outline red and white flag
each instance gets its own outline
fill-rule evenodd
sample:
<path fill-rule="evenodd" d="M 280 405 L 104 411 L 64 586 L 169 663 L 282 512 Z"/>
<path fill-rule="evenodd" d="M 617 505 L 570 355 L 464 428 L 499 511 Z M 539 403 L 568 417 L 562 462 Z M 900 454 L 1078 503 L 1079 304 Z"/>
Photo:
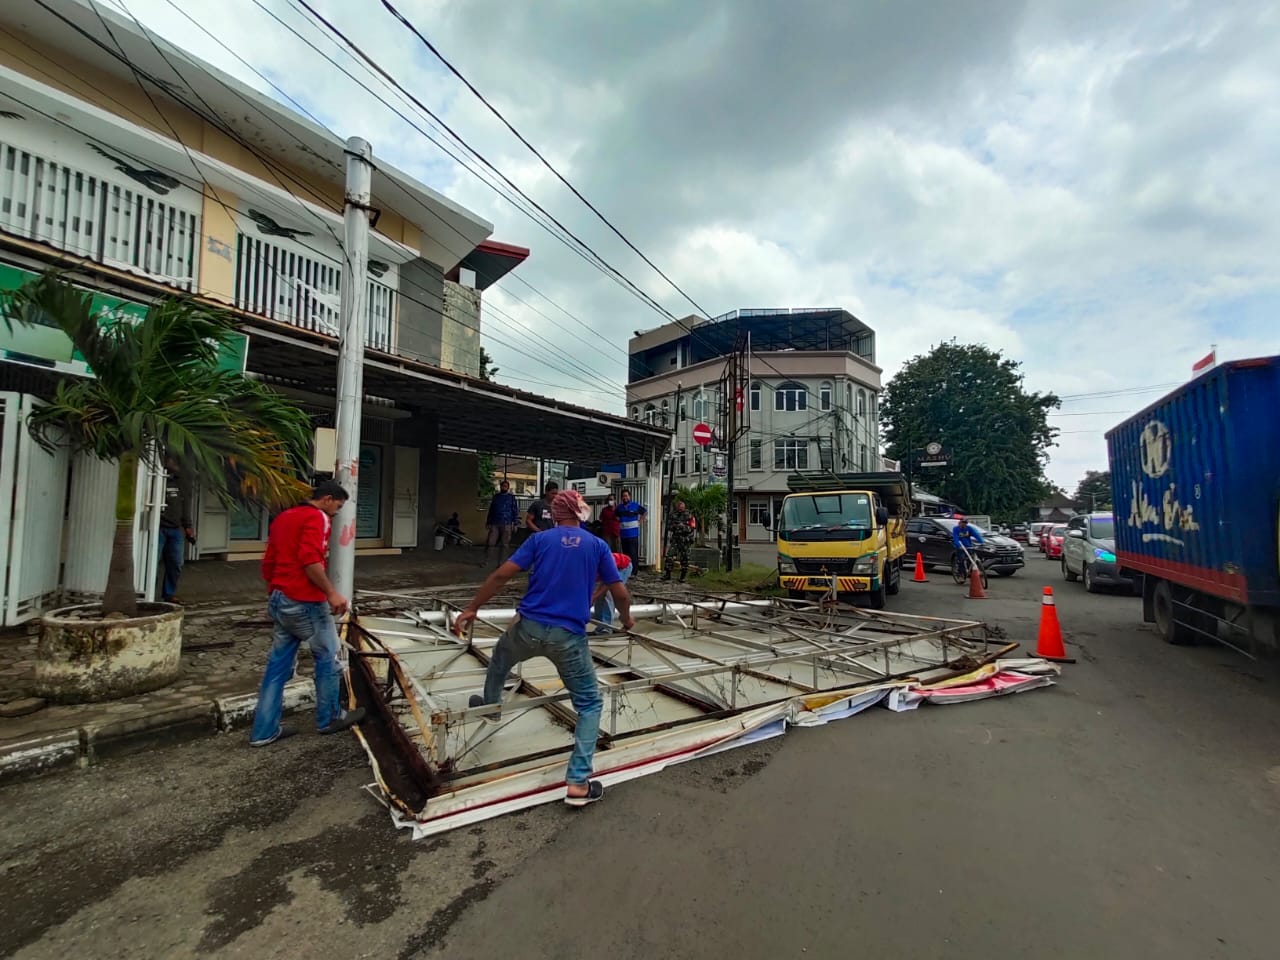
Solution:
<path fill-rule="evenodd" d="M 1202 358 L 1193 364 L 1192 369 L 1193 373 L 1197 373 L 1213 366 L 1216 361 L 1216 347 Z"/>

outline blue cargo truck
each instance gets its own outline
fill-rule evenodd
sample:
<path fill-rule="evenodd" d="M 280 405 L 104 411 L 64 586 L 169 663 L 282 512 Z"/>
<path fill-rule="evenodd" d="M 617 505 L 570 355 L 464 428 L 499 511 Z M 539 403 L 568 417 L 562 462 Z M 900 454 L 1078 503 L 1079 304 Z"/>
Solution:
<path fill-rule="evenodd" d="M 1201 639 L 1218 640 L 1251 654 L 1280 645 L 1280 356 L 1225 363 L 1199 376 L 1106 433 L 1115 513 L 1116 555 L 1120 567 L 1142 574 L 1143 615 L 1169 643 L 1190 643 Z"/>

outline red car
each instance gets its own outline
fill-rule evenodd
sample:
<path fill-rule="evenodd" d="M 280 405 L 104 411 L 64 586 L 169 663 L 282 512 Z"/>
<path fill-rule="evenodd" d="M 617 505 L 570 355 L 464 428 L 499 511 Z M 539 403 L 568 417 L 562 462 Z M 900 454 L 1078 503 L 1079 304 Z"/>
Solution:
<path fill-rule="evenodd" d="M 1066 525 L 1056 525 L 1047 530 L 1043 538 L 1045 559 L 1061 559 L 1063 550 L 1063 544 L 1066 532 Z"/>

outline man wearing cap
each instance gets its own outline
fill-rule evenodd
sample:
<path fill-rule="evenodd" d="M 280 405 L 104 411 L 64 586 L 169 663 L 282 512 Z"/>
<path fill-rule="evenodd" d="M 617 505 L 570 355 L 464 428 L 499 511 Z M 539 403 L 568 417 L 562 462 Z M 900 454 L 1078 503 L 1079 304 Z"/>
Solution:
<path fill-rule="evenodd" d="M 534 534 L 488 578 L 454 622 L 454 631 L 463 637 L 482 607 L 519 571 L 530 570 L 527 590 L 518 607 L 519 617 L 504 631 L 494 648 L 486 674 L 484 694 L 471 696 L 470 707 L 501 704 L 505 680 L 516 664 L 541 655 L 554 663 L 576 713 L 573 748 L 566 774 L 566 803 L 579 808 L 603 798 L 603 784 L 590 778 L 602 705 L 585 630 L 591 615 L 592 592 L 597 580 L 605 585 L 616 605 L 623 628 L 633 628 L 628 591 L 623 585 L 614 559 L 605 542 L 579 526 L 589 516 L 590 507 L 575 490 L 556 493 L 550 504 L 555 527 Z M 491 722 L 500 719 L 500 710 L 493 710 L 484 717 Z"/>

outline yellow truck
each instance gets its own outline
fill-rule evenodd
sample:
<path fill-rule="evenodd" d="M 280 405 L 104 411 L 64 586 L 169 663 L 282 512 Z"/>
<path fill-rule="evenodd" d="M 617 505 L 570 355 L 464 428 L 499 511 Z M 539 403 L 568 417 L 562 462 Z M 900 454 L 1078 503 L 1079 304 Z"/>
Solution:
<path fill-rule="evenodd" d="M 789 495 L 785 497 L 775 526 L 779 580 L 793 598 L 833 593 L 864 596 L 870 607 L 884 608 L 887 595 L 898 594 L 906 551 L 906 522 L 910 512 L 910 484 L 901 473 L 884 472 L 854 474 L 804 473 L 788 476 Z"/>

